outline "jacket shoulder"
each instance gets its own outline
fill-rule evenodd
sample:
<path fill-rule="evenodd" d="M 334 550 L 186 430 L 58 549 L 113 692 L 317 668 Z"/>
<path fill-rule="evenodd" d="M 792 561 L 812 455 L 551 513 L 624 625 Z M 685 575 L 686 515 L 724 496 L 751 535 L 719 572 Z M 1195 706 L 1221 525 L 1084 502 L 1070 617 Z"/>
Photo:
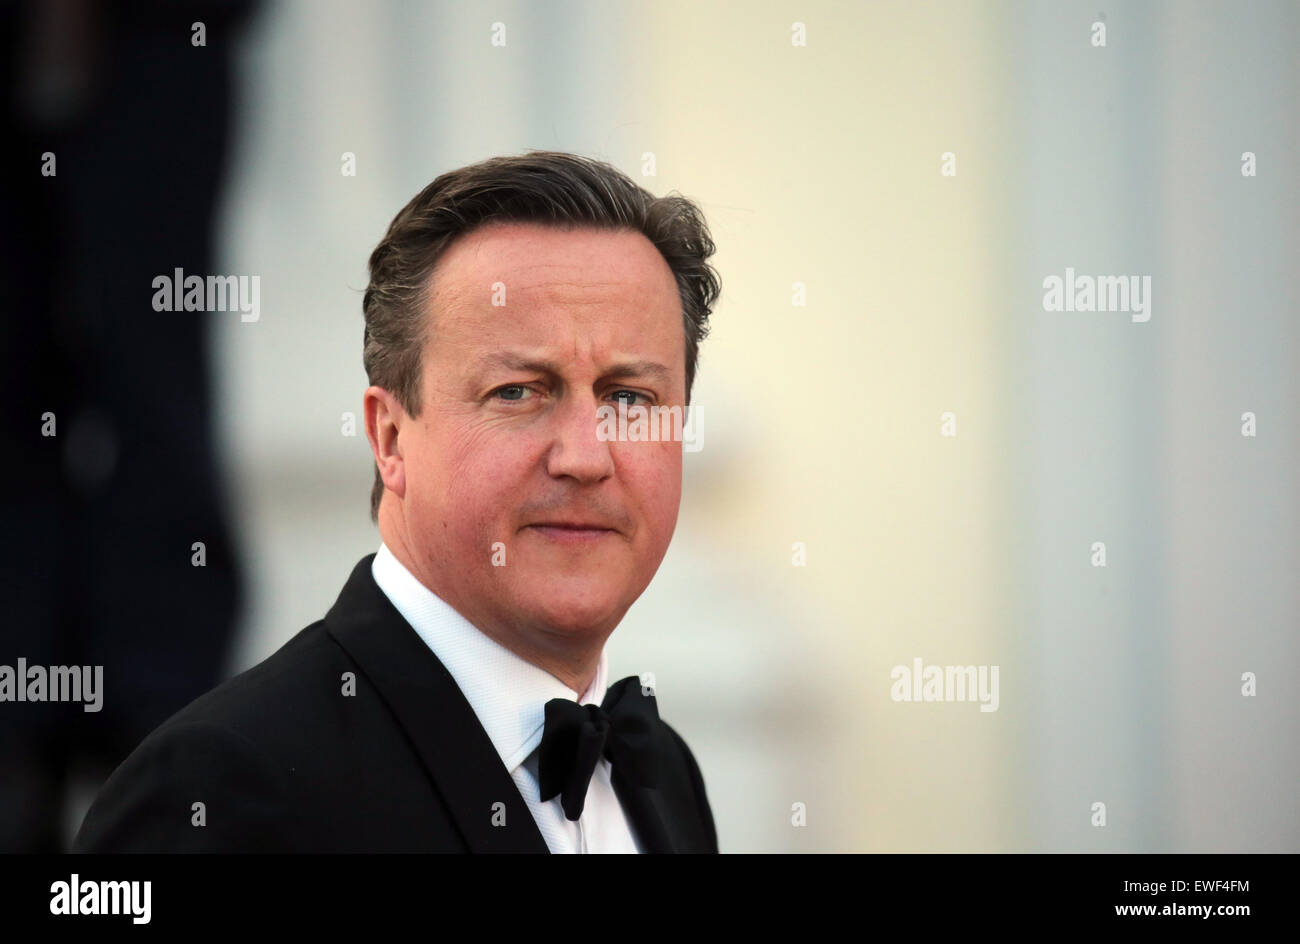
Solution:
<path fill-rule="evenodd" d="M 281 850 L 283 846 L 284 811 L 291 803 L 286 784 L 256 746 L 229 728 L 203 721 L 173 721 L 152 732 L 110 776 L 89 810 L 73 843 L 73 852 L 145 853 L 170 852 L 249 852 Z"/>
<path fill-rule="evenodd" d="M 302 734 L 303 719 L 320 715 L 323 700 L 339 691 L 339 670 L 351 664 L 319 620 L 298 633 L 265 660 L 224 682 L 182 708 L 149 734 L 113 772 L 91 806 L 73 843 L 75 852 L 173 852 L 272 851 L 285 847 L 291 819 L 286 813 L 302 807 L 285 769 L 283 744 Z"/>
<path fill-rule="evenodd" d="M 351 669 L 351 661 L 325 630 L 323 621 L 317 621 L 300 631 L 265 659 L 200 696 L 170 717 L 159 729 L 196 722 L 227 726 L 255 743 L 280 724 L 301 713 L 303 704 L 323 697 L 333 669 Z M 328 692 L 338 692 L 337 685 L 330 685 Z"/>
<path fill-rule="evenodd" d="M 663 726 L 669 734 L 682 756 L 695 800 L 701 822 L 707 835 L 709 852 L 715 853 L 719 851 L 715 822 L 708 799 L 703 777 L 696 759 L 683 738 L 671 725 L 661 720 Z"/>

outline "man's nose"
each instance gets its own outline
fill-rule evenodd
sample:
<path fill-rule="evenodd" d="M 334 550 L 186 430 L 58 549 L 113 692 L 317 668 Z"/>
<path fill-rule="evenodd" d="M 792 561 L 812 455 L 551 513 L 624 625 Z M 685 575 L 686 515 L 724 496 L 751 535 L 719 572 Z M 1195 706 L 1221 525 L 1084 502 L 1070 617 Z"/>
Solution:
<path fill-rule="evenodd" d="M 571 477 L 582 482 L 596 482 L 614 474 L 614 462 L 609 443 L 598 439 L 598 404 L 593 396 L 568 396 L 562 401 L 554 414 L 554 434 L 547 459 L 548 473 L 554 477 Z"/>

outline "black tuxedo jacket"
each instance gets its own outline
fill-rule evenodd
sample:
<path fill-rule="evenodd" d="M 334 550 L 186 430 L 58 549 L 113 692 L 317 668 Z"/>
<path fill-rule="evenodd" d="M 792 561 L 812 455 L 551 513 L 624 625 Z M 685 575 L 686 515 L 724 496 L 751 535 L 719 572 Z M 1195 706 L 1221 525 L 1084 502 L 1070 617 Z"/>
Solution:
<path fill-rule="evenodd" d="M 359 562 L 325 618 L 305 628 L 266 660 L 195 700 L 152 732 L 110 777 L 93 803 L 73 844 L 76 852 L 545 852 L 549 850 L 528 808 L 487 735 L 451 675 L 373 581 L 370 554 Z M 718 852 L 716 832 L 701 773 L 688 747 L 674 730 L 661 721 L 661 755 L 667 759 L 654 789 L 637 787 L 613 771 L 613 787 L 647 852 Z"/>

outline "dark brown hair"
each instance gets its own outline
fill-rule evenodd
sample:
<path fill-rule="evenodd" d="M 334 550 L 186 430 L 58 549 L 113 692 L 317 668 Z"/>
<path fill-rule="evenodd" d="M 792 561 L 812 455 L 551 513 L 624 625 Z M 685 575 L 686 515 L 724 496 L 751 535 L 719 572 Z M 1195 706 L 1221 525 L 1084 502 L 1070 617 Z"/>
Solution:
<path fill-rule="evenodd" d="M 701 211 L 693 202 L 675 193 L 658 199 L 612 165 L 568 153 L 536 150 L 522 155 L 493 158 L 440 175 L 398 213 L 369 259 L 370 280 L 362 301 L 365 323 L 363 362 L 369 383 L 390 391 L 408 414 L 417 417 L 422 407 L 421 352 L 429 336 L 431 285 L 435 264 L 455 240 L 488 223 L 538 223 L 563 228 L 588 227 L 641 232 L 661 253 L 675 277 L 681 301 L 685 338 L 686 395 L 688 404 L 697 364 L 699 344 L 708 333 L 708 318 L 721 290 L 717 273 L 706 261 L 716 251 Z M 371 499 L 371 518 L 376 521 L 384 487 L 377 465 Z"/>

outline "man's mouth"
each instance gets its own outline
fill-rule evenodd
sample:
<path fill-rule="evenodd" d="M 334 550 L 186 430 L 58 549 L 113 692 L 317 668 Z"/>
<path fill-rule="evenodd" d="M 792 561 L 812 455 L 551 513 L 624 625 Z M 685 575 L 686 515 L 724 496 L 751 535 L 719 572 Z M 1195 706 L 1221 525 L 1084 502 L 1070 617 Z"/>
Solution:
<path fill-rule="evenodd" d="M 618 533 L 613 529 L 593 522 L 550 521 L 531 524 L 525 529 L 535 531 L 546 539 L 562 543 L 582 543 L 595 541 Z"/>

